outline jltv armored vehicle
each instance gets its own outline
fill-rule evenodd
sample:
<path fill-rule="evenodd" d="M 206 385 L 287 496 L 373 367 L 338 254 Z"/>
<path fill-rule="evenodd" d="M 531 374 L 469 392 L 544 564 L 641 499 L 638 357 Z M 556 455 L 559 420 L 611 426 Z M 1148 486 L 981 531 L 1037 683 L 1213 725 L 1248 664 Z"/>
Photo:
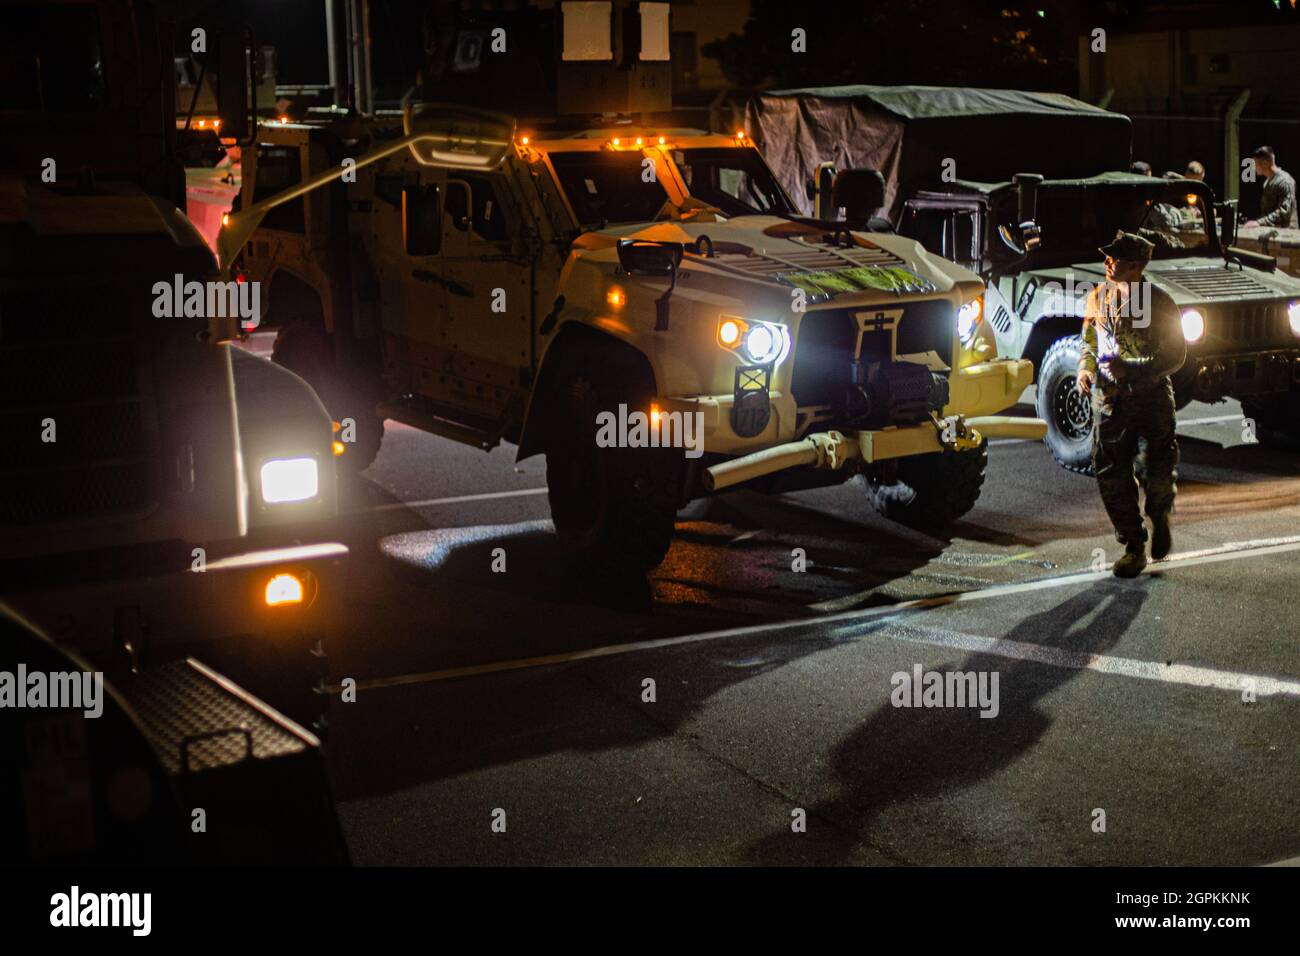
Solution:
<path fill-rule="evenodd" d="M 266 323 L 279 326 L 274 358 L 315 385 L 337 420 L 357 429 L 343 460 L 363 468 L 376 453 L 384 417 L 490 449 L 502 440 L 517 444 L 520 459 L 545 453 L 552 515 L 560 537 L 580 554 L 644 568 L 660 562 L 668 549 L 677 510 L 692 498 L 738 485 L 777 490 L 840 482 L 861 472 L 877 506 L 891 518 L 917 525 L 950 524 L 974 506 L 983 479 L 988 435 L 1041 431 L 1041 423 L 996 419 L 1030 382 L 1030 362 L 993 359 L 990 343 L 958 332 L 958 316 L 978 314 L 983 287 L 979 277 L 908 240 L 799 216 L 748 136 L 635 125 L 587 128 L 590 118 L 559 115 L 523 127 L 509 116 L 476 108 L 432 104 L 408 107 L 400 132 L 378 120 L 362 135 L 309 124 L 265 124 L 245 157 L 242 206 L 222 233 L 223 261 L 270 290 Z M 596 425 L 602 415 L 647 415 L 651 430 L 701 423 L 696 447 L 605 447 Z M 878 180 L 844 177 L 845 203 L 855 209 L 879 187 Z M 562 59 L 550 89 L 576 83 L 566 70 L 604 67 Z"/>
<path fill-rule="evenodd" d="M 815 177 L 819 162 L 879 165 L 889 173 L 888 197 L 880 210 L 898 232 L 981 274 L 987 282 L 986 315 L 999 355 L 1030 360 L 1037 371 L 1037 412 L 1048 424 L 1046 441 L 1057 461 L 1070 470 L 1089 471 L 1091 407 L 1074 386 L 1084 296 L 1105 278 L 1098 249 L 1122 229 L 1139 233 L 1157 246 L 1144 295 L 1153 320 L 1179 321 L 1187 341 L 1188 358 L 1174 380 L 1178 403 L 1239 398 L 1263 441 L 1297 433 L 1300 397 L 1300 282 L 1278 271 L 1274 259 L 1233 247 L 1235 206 L 1217 203 L 1204 183 L 1107 172 L 1127 168 L 1130 137 L 1129 119 L 1057 94 L 935 88 L 847 87 L 764 94 L 750 106 L 750 120 L 767 140 L 793 137 L 801 149 L 785 165 L 787 179 Z M 802 115 L 817 115 L 832 132 L 852 120 L 852 133 L 835 143 L 800 121 Z M 1041 240 L 1026 246 L 1015 233 L 1030 219 Z M 1014 152 L 982 150 L 979 144 L 1004 140 L 1018 143 Z"/>

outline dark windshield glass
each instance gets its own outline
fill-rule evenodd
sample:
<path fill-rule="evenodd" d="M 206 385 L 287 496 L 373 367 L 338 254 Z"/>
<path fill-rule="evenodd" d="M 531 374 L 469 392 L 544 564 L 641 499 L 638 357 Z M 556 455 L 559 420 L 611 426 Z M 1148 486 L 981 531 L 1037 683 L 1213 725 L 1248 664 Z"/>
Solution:
<path fill-rule="evenodd" d="M 792 214 L 794 210 L 756 150 L 745 148 L 698 148 L 673 151 L 673 157 L 692 196 L 721 210 L 729 216 L 752 214 Z"/>
<path fill-rule="evenodd" d="M 0 110 L 49 113 L 95 112 L 102 108 L 106 99 L 98 11 L 91 5 L 45 6 L 23 5 L 4 7 L 4 21 L 0 28 Z"/>
<path fill-rule="evenodd" d="M 1155 258 L 1170 258 L 1208 246 L 1210 242 L 1201 199 L 1198 195 L 1189 191 L 1172 188 L 1163 195 L 1151 201 L 1138 224 L 1137 232 L 1156 246 Z"/>
<path fill-rule="evenodd" d="M 643 175 L 643 160 L 647 158 L 639 151 L 601 151 L 597 152 L 552 152 L 549 157 L 561 185 L 580 223 L 585 226 L 613 223 L 643 222 L 653 220 L 668 200 L 668 196 L 656 179 L 646 180 Z"/>

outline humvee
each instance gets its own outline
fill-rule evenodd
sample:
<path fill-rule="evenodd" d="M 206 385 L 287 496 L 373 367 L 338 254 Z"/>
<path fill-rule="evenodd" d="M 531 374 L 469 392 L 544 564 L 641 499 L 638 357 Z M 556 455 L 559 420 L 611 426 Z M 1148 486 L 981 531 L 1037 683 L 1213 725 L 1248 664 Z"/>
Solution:
<path fill-rule="evenodd" d="M 1084 296 L 1105 277 L 1098 247 L 1112 240 L 1119 229 L 1140 233 L 1157 247 L 1147 274 L 1151 320 L 1180 322 L 1187 344 L 1187 361 L 1173 379 L 1178 403 L 1239 398 L 1261 441 L 1290 442 L 1300 433 L 1300 282 L 1278 270 L 1275 258 L 1235 247 L 1236 204 L 1217 203 L 1206 184 L 1105 171 L 1127 167 L 1131 136 L 1128 118 L 1057 94 L 919 87 L 847 87 L 760 94 L 750 105 L 749 118 L 768 142 L 785 136 L 798 144 L 782 166 L 786 181 L 811 177 L 819 164 L 872 162 L 890 171 L 886 201 L 880 204 L 886 223 L 930 250 L 979 273 L 987 281 L 986 316 L 999 355 L 1031 361 L 1036 371 L 1038 415 L 1048 423 L 1045 440 L 1056 460 L 1070 471 L 1090 472 L 1091 404 L 1075 387 Z M 800 117 L 811 111 L 844 137 L 825 141 L 821 130 L 802 130 Z M 1012 156 L 982 146 L 1005 138 L 1018 144 Z M 808 198 L 817 200 L 819 182 L 813 181 Z M 1034 241 L 1022 242 L 1027 225 Z"/>
<path fill-rule="evenodd" d="M 280 124 L 262 127 L 257 150 L 245 151 L 245 209 L 231 220 L 266 212 L 235 268 L 270 290 L 265 322 L 279 327 L 273 358 L 316 386 L 340 422 L 350 419 L 357 432 L 342 460 L 361 468 L 376 454 L 385 417 L 487 448 L 510 440 L 522 458 L 545 453 L 551 507 L 558 533 L 577 550 L 650 566 L 664 558 L 677 509 L 692 498 L 743 483 L 774 490 L 837 482 L 862 472 L 875 505 L 890 518 L 926 527 L 951 523 L 973 507 L 982 483 L 988 435 L 1033 431 L 1038 424 L 988 419 L 1014 402 L 1031 380 L 1030 362 L 992 358 L 990 342 L 958 331 L 958 315 L 978 315 L 983 288 L 978 276 L 924 250 L 916 241 L 799 217 L 747 136 L 633 128 L 518 134 L 509 119 L 436 108 L 409 114 L 405 138 L 416 148 L 354 161 L 356 181 L 341 192 L 338 171 L 349 146 L 326 129 Z M 688 414 L 703 422 L 703 455 L 692 459 L 681 448 L 601 449 L 593 442 L 597 416 L 622 406 L 672 420 Z M 453 150 L 431 159 L 418 149 L 420 135 L 471 144 L 459 122 L 495 126 L 472 165 Z M 272 161 L 311 188 L 285 201 L 256 201 L 260 177 Z"/>
<path fill-rule="evenodd" d="M 1048 423 L 1047 443 L 1057 461 L 1069 470 L 1090 471 L 1091 405 L 1074 386 L 1081 349 L 1080 328 L 1086 291 L 1105 280 L 1099 247 L 1121 229 L 1141 235 L 1155 245 L 1154 259 L 1145 271 L 1144 305 L 1153 321 L 1178 321 L 1186 341 L 1187 360 L 1173 378 L 1177 406 L 1238 398 L 1260 441 L 1282 444 L 1300 435 L 1300 281 L 1277 270 L 1275 259 L 1232 246 L 1236 204 L 1216 204 L 1209 188 L 1197 181 L 1156 179 L 1120 172 L 1070 181 L 1044 181 L 1038 188 L 1037 219 L 1044 237 L 1040 248 L 1009 266 L 985 272 L 1000 295 L 990 317 L 1000 354 L 1029 358 L 1038 369 L 1037 410 Z M 992 224 L 1010 219 L 1004 204 L 1010 185 L 957 183 L 945 193 L 923 191 L 907 203 L 899 229 L 958 259 L 979 258 L 979 242 L 1002 245 Z"/>

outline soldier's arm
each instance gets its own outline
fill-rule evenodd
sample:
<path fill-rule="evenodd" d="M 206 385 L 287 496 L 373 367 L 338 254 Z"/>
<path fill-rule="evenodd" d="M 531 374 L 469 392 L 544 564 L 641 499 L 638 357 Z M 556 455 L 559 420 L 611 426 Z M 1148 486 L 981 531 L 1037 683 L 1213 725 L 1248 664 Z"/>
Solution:
<path fill-rule="evenodd" d="M 1259 226 L 1280 225 L 1285 226 L 1289 224 L 1292 212 L 1296 204 L 1296 189 L 1294 180 L 1288 180 L 1277 184 L 1274 188 L 1280 195 L 1277 207 L 1272 211 L 1256 220 Z"/>
<path fill-rule="evenodd" d="M 1095 375 L 1098 368 L 1096 318 L 1094 297 L 1090 295 L 1087 301 L 1082 329 L 1082 337 L 1083 347 L 1077 371 L 1089 371 Z"/>

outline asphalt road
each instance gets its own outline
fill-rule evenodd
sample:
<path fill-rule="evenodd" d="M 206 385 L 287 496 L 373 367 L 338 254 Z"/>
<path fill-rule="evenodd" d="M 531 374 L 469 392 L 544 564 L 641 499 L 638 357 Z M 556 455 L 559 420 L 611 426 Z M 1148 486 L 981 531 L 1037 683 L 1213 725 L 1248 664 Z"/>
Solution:
<path fill-rule="evenodd" d="M 566 562 L 550 532 L 543 460 L 515 464 L 512 446 L 484 453 L 392 423 L 378 460 L 346 494 L 346 537 L 354 552 L 340 635 L 329 645 L 332 679 L 357 681 L 356 702 L 331 701 L 328 752 L 338 803 L 355 862 L 366 864 L 1262 864 L 1300 856 L 1300 625 L 1300 455 L 1243 442 L 1239 407 L 1194 405 L 1180 413 L 1181 473 L 1173 557 L 1130 582 L 1092 568 L 1119 555 L 1091 479 L 1062 472 L 1038 442 L 995 443 L 980 504 L 943 539 L 906 530 L 876 517 L 858 484 L 773 498 L 741 493 L 695 504 L 681 514 L 670 556 L 646 581 L 600 580 Z M 998 688 L 992 707 L 894 707 L 895 688 L 921 672 L 963 672 Z M 807 571 L 791 570 L 794 548 L 807 552 Z"/>

